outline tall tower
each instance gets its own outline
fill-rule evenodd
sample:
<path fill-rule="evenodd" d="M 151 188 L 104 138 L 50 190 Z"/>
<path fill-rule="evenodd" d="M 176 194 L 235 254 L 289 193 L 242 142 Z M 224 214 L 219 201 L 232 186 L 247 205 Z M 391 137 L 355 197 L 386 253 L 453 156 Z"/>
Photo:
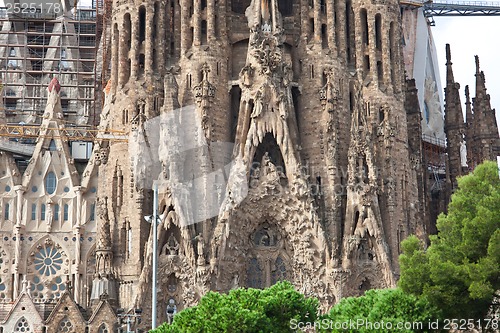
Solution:
<path fill-rule="evenodd" d="M 447 72 L 446 77 L 445 100 L 445 131 L 447 139 L 447 144 L 448 160 L 447 162 L 449 190 L 453 190 L 457 187 L 456 178 L 462 175 L 461 151 L 463 150 L 465 129 L 461 103 L 460 98 L 460 84 L 454 81 L 454 78 L 451 59 L 451 53 L 449 44 L 446 45 Z"/>
<path fill-rule="evenodd" d="M 113 269 L 119 282 L 118 299 L 120 307 L 149 307 L 152 247 L 150 227 L 142 218 L 151 212 L 151 186 L 154 179 L 160 182 L 160 209 L 162 220 L 158 228 L 159 282 L 159 321 L 169 320 L 178 310 L 195 304 L 208 290 L 226 291 L 238 287 L 264 288 L 282 280 L 290 280 L 304 293 L 317 296 L 325 308 L 347 295 L 357 295 L 371 288 L 395 285 L 400 241 L 410 234 L 422 233 L 420 196 L 414 192 L 419 166 L 418 148 L 409 150 L 405 94 L 400 43 L 399 3 L 352 1 L 345 2 L 256 0 L 222 2 L 214 0 L 115 2 L 112 24 L 112 77 L 100 127 L 130 130 L 128 143 L 100 143 L 96 149 L 102 181 L 98 197 L 108 197 L 109 226 L 113 255 Z"/>
<path fill-rule="evenodd" d="M 479 57 L 475 55 L 476 69 L 476 89 L 475 98 L 472 99 L 473 111 L 472 122 L 467 125 L 471 127 L 473 133 L 473 137 L 468 138 L 467 144 L 470 145 L 472 156 L 472 166 L 474 167 L 486 160 L 495 160 L 500 154 L 500 140 L 495 112 L 491 107 L 489 94 L 486 93 L 485 77 L 484 72 L 480 70 Z"/>

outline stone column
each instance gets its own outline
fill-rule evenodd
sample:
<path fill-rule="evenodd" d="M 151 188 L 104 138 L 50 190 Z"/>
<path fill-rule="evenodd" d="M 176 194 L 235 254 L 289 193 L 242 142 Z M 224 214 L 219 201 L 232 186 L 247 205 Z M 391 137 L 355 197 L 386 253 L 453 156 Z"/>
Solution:
<path fill-rule="evenodd" d="M 119 73 L 118 84 L 120 87 L 124 85 L 126 82 L 125 83 L 126 77 L 126 72 L 125 72 L 128 66 L 128 55 L 127 38 L 126 40 L 127 33 L 125 28 L 125 24 L 126 23 L 122 22 L 120 30 L 124 32 L 119 35 L 120 40 L 119 41 L 119 58 L 118 69 Z"/>
<path fill-rule="evenodd" d="M 321 30 L 322 32 L 321 15 L 321 5 L 320 0 L 314 0 L 314 39 L 316 43 L 321 43 L 322 41 L 322 35 Z"/>
<path fill-rule="evenodd" d="M 393 91 L 391 75 L 391 67 L 392 67 L 390 54 L 391 42 L 389 36 L 390 25 L 388 21 L 382 19 L 382 30 L 381 28 L 382 34 L 382 53 L 381 57 L 384 70 L 384 83 L 387 88 L 387 92 L 390 93 Z"/>
<path fill-rule="evenodd" d="M 337 13 L 337 22 L 339 22 L 336 27 L 337 29 L 336 34 L 338 35 L 339 43 L 339 47 L 338 52 L 341 56 L 345 58 L 346 62 L 350 61 L 346 58 L 347 53 L 346 46 L 346 14 L 345 16 L 346 10 L 346 2 L 342 0 L 339 1 L 337 1 L 337 5 L 336 9 Z"/>
<path fill-rule="evenodd" d="M 270 11 L 272 23 L 272 31 L 275 32 L 276 32 L 277 28 L 277 17 L 276 13 L 277 9 L 277 3 L 275 2 L 271 2 L 271 6 Z"/>
<path fill-rule="evenodd" d="M 201 17 L 200 12 L 201 4 L 201 0 L 194 0 L 194 8 L 192 20 L 193 26 L 193 45 L 196 46 L 200 46 L 201 42 Z"/>
<path fill-rule="evenodd" d="M 369 58 L 370 64 L 370 71 L 369 75 L 371 76 L 372 82 L 377 88 L 379 84 L 378 81 L 377 54 L 376 44 L 375 23 L 375 17 L 371 15 L 367 12 L 368 38 L 370 42 L 368 46 L 368 52 L 370 59 Z"/>
<path fill-rule="evenodd" d="M 118 28 L 117 27 L 115 31 L 115 24 L 117 23 L 114 23 L 112 29 L 113 33 L 112 38 L 112 51 L 111 49 L 112 57 L 112 71 L 111 75 L 112 93 L 116 93 L 116 89 L 118 82 L 118 75 L 119 61 L 118 63 L 119 55 L 119 50 L 120 32 Z"/>
<path fill-rule="evenodd" d="M 153 45 L 157 42 L 153 38 L 153 26 L 155 15 L 154 11 L 154 7 L 150 6 L 146 6 L 146 35 L 144 43 L 143 41 L 144 46 L 145 58 L 145 77 L 150 78 L 152 74 L 153 70 Z"/>
<path fill-rule="evenodd" d="M 76 238 L 75 247 L 75 254 L 74 277 L 74 297 L 75 301 L 80 302 L 80 272 L 81 250 L 81 243 L 80 239 L 82 236 L 82 232 L 81 227 L 80 225 L 76 225 L 74 229 L 74 237 Z"/>
<path fill-rule="evenodd" d="M 167 14 L 167 10 L 169 9 L 169 1 L 164 2 L 160 2 L 160 12 L 156 13 L 157 17 L 156 27 L 157 39 L 156 43 L 159 45 L 156 51 L 156 60 L 157 68 L 159 73 L 164 74 L 165 60 L 165 52 L 169 46 L 169 40 L 166 36 L 166 30 L 168 26 L 165 18 Z M 162 29 L 162 24 L 166 25 Z"/>
<path fill-rule="evenodd" d="M 207 13 L 206 18 L 207 16 L 207 34 L 208 34 L 207 38 L 209 42 L 215 40 L 216 38 L 216 32 L 215 25 L 216 27 L 215 14 L 215 5 L 214 0 L 208 0 L 207 7 Z"/>
<path fill-rule="evenodd" d="M 336 30 L 334 17 L 335 15 L 335 4 L 334 0 L 329 0 L 327 3 L 327 26 L 328 28 L 327 33 L 328 43 L 329 49 L 333 51 L 334 53 L 332 54 L 336 54 L 337 50 L 335 39 Z"/>
<path fill-rule="evenodd" d="M 21 248 L 20 244 L 21 230 L 21 226 L 20 224 L 16 224 L 13 230 L 13 234 L 15 238 L 15 263 L 13 267 L 14 280 L 13 291 L 13 299 L 16 299 L 18 295 L 19 287 L 19 282 L 20 278 L 19 273 L 19 264 L 21 257 Z"/>
<path fill-rule="evenodd" d="M 78 303 L 80 300 L 80 273 L 81 251 L 81 245 L 80 238 L 82 234 L 81 230 L 82 226 L 82 220 L 83 218 L 81 210 L 82 204 L 82 186 L 75 186 L 74 189 L 77 199 L 77 220 L 75 221 L 74 234 L 75 239 L 76 237 L 75 248 L 75 259 L 74 272 L 75 276 L 74 283 L 74 298 Z"/>
<path fill-rule="evenodd" d="M 359 10 L 355 10 L 358 8 L 353 8 L 354 10 L 355 34 L 354 33 L 355 38 L 354 42 L 355 50 L 350 50 L 355 52 L 356 60 L 356 68 L 362 68 L 362 71 L 357 71 L 358 79 L 361 82 L 363 82 L 364 67 L 363 62 L 364 64 L 364 51 L 363 42 L 364 44 L 363 37 L 363 28 L 361 23 L 360 14 Z"/>
<path fill-rule="evenodd" d="M 21 259 L 21 250 L 20 241 L 22 225 L 22 216 L 23 196 L 25 189 L 22 185 L 17 185 L 13 187 L 17 195 L 16 200 L 16 223 L 13 229 L 13 237 L 15 237 L 15 262 L 13 266 L 13 273 L 14 277 L 13 286 L 13 299 L 16 299 L 18 295 L 20 282 L 19 269 L 19 263 Z"/>
<path fill-rule="evenodd" d="M 25 188 L 21 185 L 20 185 L 13 186 L 17 196 L 16 199 L 16 224 L 21 226 L 22 222 L 22 213 L 23 199 L 23 195 L 25 191 Z"/>
<path fill-rule="evenodd" d="M 138 67 L 139 37 L 138 35 L 139 31 L 138 23 L 139 24 L 138 12 L 136 12 L 131 15 L 131 33 L 130 31 L 131 45 L 130 55 L 131 61 L 131 79 L 135 81 L 138 77 Z"/>
<path fill-rule="evenodd" d="M 307 42 L 307 37 L 309 33 L 309 21 L 308 17 L 309 11 L 308 0 L 301 0 L 301 10 L 300 8 L 301 16 L 301 35 L 303 40 Z"/>
<path fill-rule="evenodd" d="M 190 28 L 189 11 L 188 0 L 181 0 L 181 6 L 180 10 L 181 14 L 181 55 L 185 53 L 191 46 L 192 45 L 188 45 L 189 41 Z"/>

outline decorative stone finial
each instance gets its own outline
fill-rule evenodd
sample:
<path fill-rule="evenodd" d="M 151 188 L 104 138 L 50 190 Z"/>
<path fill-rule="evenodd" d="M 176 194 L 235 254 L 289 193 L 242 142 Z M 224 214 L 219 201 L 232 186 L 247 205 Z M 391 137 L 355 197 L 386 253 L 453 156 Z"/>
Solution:
<path fill-rule="evenodd" d="M 55 88 L 57 93 L 59 93 L 61 88 L 60 84 L 57 78 L 54 77 L 51 81 L 48 87 L 49 92 L 52 92 L 52 89 Z"/>

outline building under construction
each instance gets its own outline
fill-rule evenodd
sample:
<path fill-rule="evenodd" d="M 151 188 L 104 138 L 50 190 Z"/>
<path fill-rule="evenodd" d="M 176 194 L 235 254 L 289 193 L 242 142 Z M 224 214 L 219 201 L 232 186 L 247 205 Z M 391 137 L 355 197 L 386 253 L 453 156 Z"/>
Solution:
<path fill-rule="evenodd" d="M 450 49 L 447 53 L 446 94 L 443 98 L 427 16 L 433 3 L 420 1 L 218 0 L 104 1 L 86 9 L 68 5 L 34 8 L 4 6 L 0 39 L 0 62 L 4 97 L 0 107 L 0 174 L 0 332 L 70 332 L 109 333 L 128 323 L 127 331 L 144 332 L 157 322 L 170 321 L 177 312 L 195 304 L 208 290 L 223 291 L 241 287 L 263 288 L 286 279 L 308 296 L 316 296 L 325 311 L 345 296 L 359 295 L 370 289 L 396 286 L 401 240 L 413 233 L 424 239 L 433 231 L 431 222 L 455 187 L 455 177 L 467 172 L 461 155 L 465 132 L 467 148 L 474 153 L 465 160 L 470 167 L 500 153 L 497 124 L 486 93 L 485 78 L 477 59 L 475 99 L 466 98 L 467 125 L 463 123 L 459 86 L 453 79 Z M 157 303 L 152 300 L 152 257 L 158 258 Z M 156 196 L 151 190 L 153 179 L 161 182 Z M 227 150 L 218 143 L 234 143 Z M 158 225 L 156 238 L 151 225 Z"/>
<path fill-rule="evenodd" d="M 95 125 L 99 107 L 96 103 L 97 74 L 96 60 L 100 34 L 100 26 L 98 18 L 98 8 L 94 6 L 87 8 L 78 7 L 65 11 L 62 5 L 56 3 L 51 6 L 29 8 L 9 6 L 0 9 L 1 30 L 0 35 L 0 70 L 3 90 L 6 121 L 11 124 L 17 123 L 39 124 L 47 101 L 47 86 L 53 77 L 57 77 L 62 87 L 61 102 L 65 122 L 81 125 Z"/>

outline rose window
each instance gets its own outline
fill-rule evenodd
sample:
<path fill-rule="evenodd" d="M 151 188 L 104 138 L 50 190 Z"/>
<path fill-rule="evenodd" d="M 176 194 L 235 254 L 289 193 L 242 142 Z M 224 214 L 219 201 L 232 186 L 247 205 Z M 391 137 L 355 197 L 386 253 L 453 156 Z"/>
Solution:
<path fill-rule="evenodd" d="M 42 275 L 48 276 L 54 275 L 61 269 L 63 262 L 63 258 L 61 253 L 57 249 L 52 246 L 45 246 L 47 247 L 41 248 L 39 252 L 35 254 L 34 262 L 36 270 Z"/>
<path fill-rule="evenodd" d="M 29 261 L 28 259 L 29 271 L 32 274 L 30 278 L 31 282 L 31 291 L 32 297 L 38 301 L 45 299 L 52 299 L 59 298 L 67 287 L 68 273 L 68 266 L 69 262 L 67 257 L 63 250 L 49 239 L 47 239 L 44 244 L 37 245 L 37 251 L 32 253 Z"/>
<path fill-rule="evenodd" d="M 28 322 L 23 316 L 17 323 L 15 327 L 14 332 L 31 332 L 31 330 Z"/>
<path fill-rule="evenodd" d="M 58 332 L 73 332 L 73 326 L 70 320 L 66 317 L 61 321 L 59 325 L 59 329 Z"/>
<path fill-rule="evenodd" d="M 109 333 L 109 332 L 105 324 L 102 324 L 99 328 L 98 333 Z"/>

